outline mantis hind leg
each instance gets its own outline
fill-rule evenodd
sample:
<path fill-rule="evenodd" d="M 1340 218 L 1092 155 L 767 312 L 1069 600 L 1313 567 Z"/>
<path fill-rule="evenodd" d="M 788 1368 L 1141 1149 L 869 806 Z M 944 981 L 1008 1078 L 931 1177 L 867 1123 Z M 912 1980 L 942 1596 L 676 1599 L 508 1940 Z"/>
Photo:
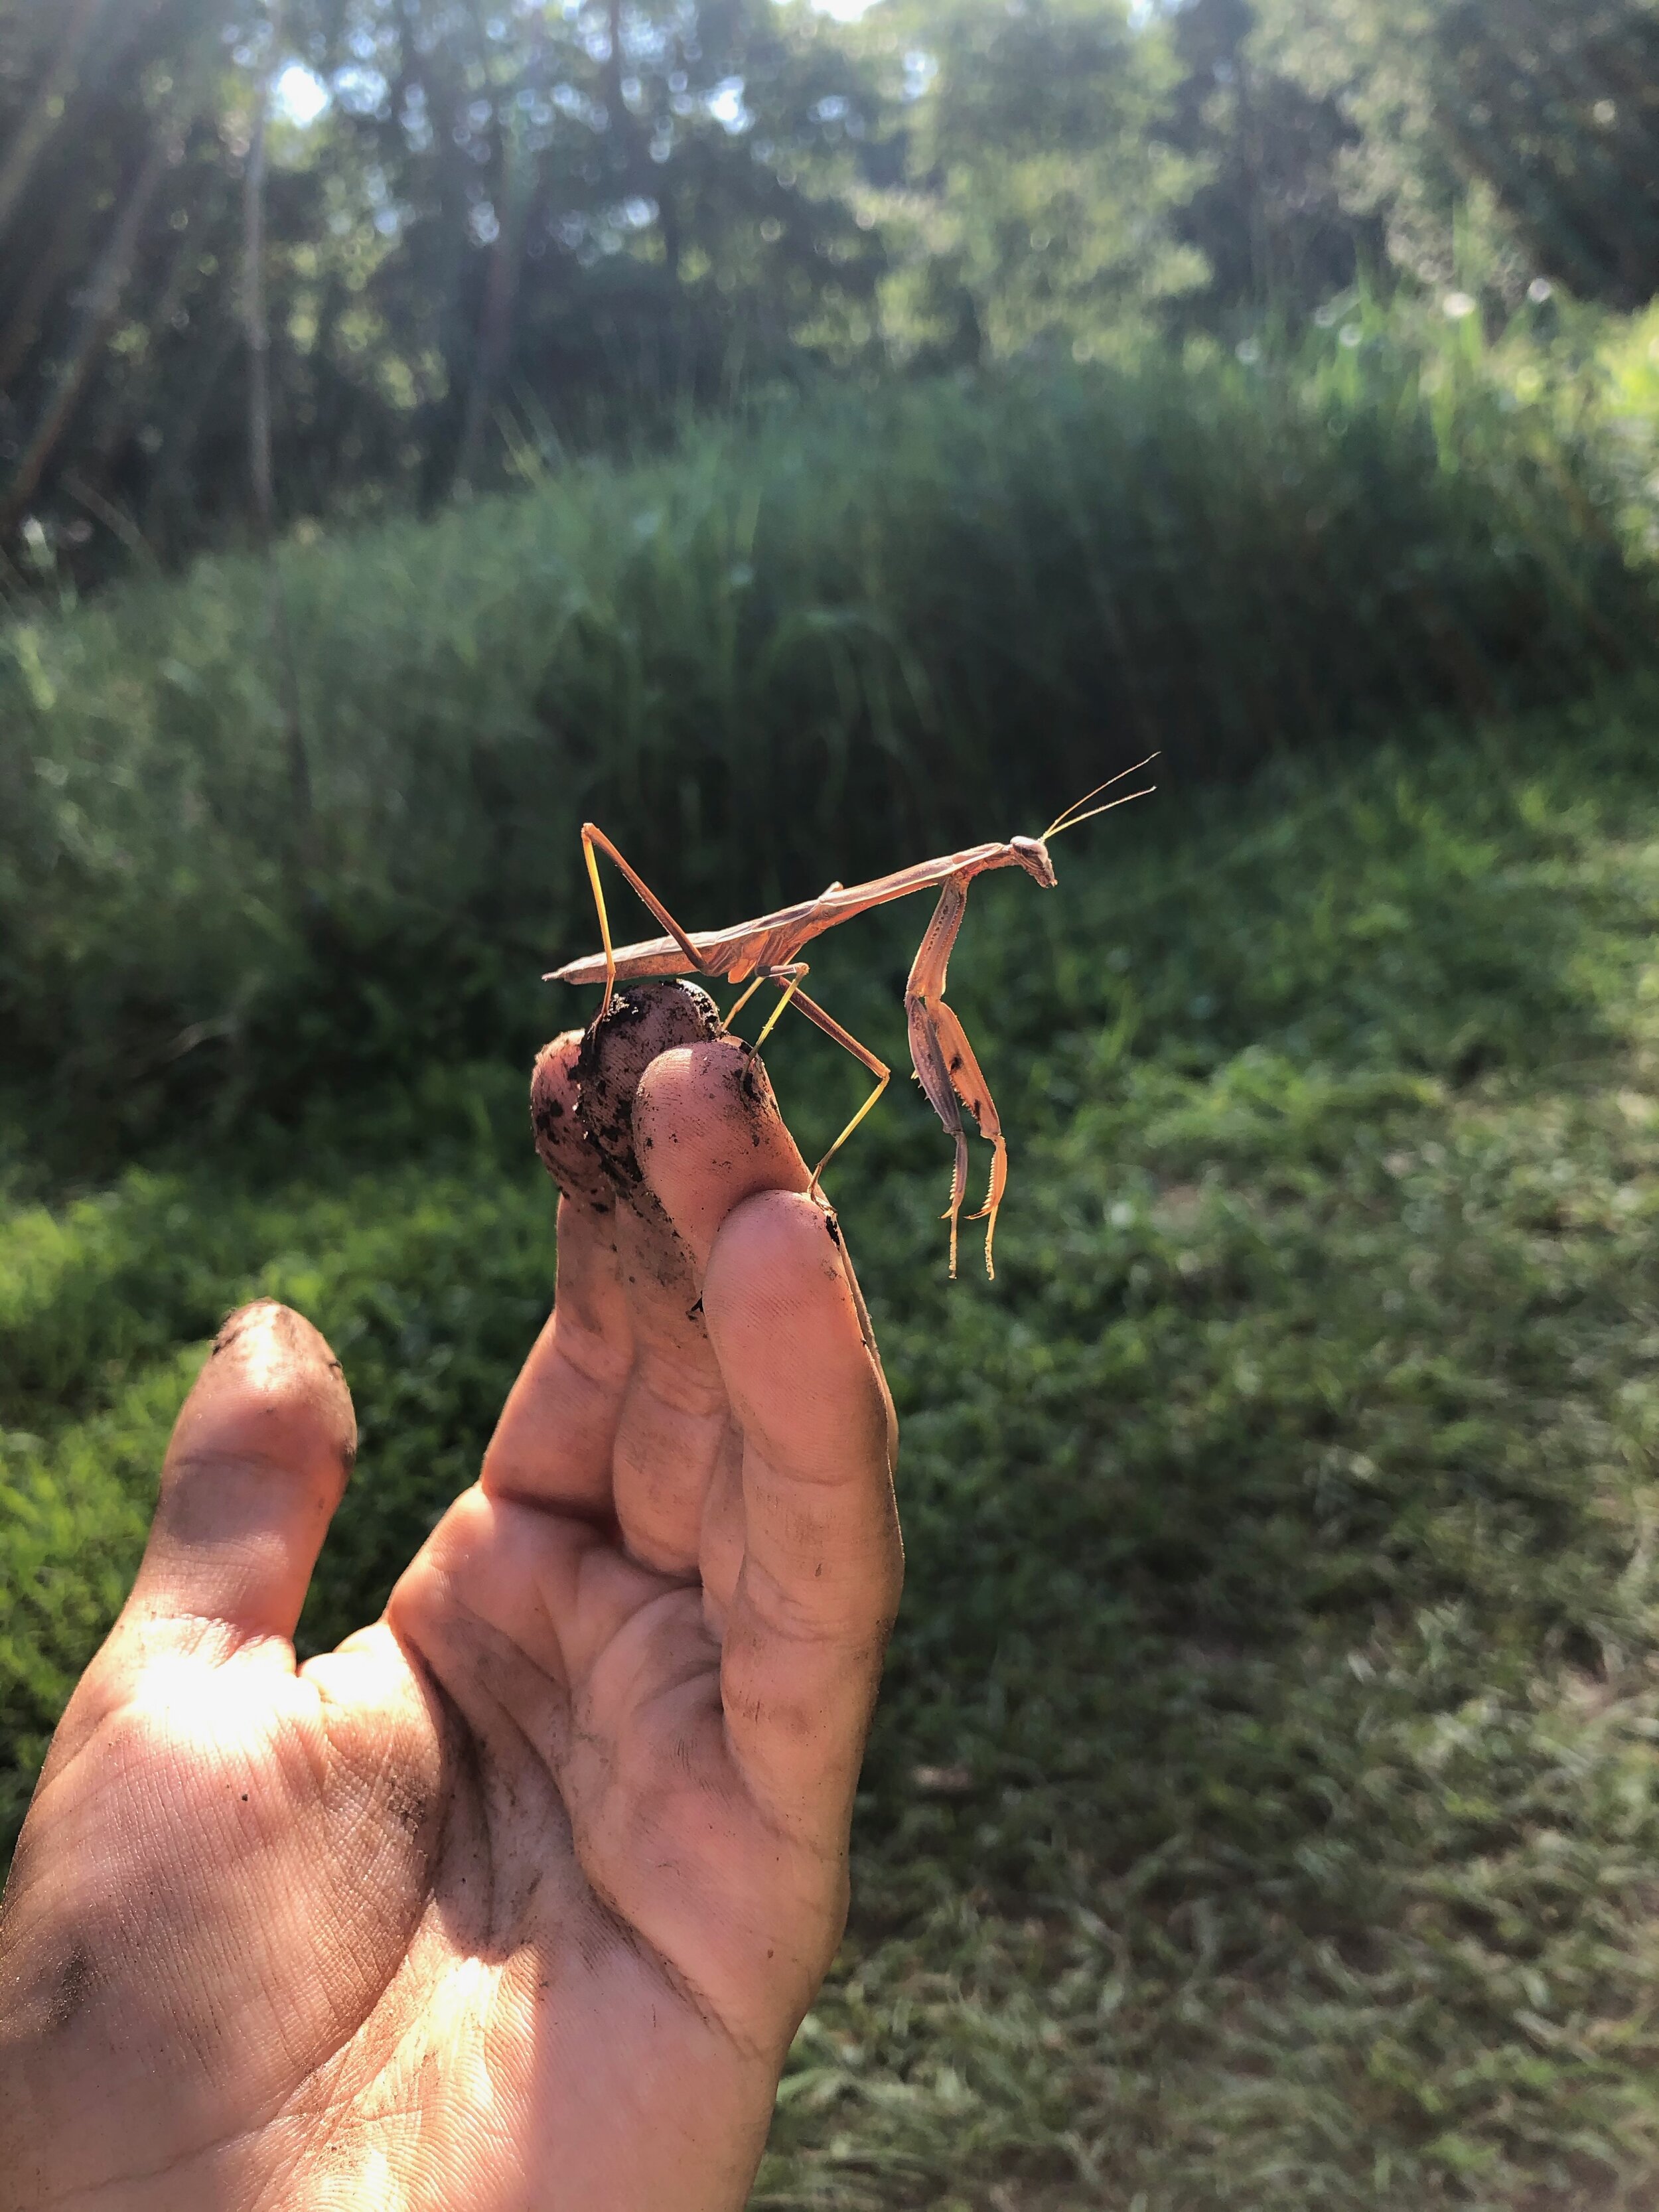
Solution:
<path fill-rule="evenodd" d="M 755 995 L 769 982 L 787 983 L 804 976 L 810 971 L 805 963 L 791 963 L 781 965 L 762 967 L 745 986 L 720 1023 L 722 1031 L 729 1032 L 737 1018 Z M 757 1050 L 776 1024 L 793 994 L 793 983 L 771 1014 L 757 1041 Z"/>
<path fill-rule="evenodd" d="M 876 1077 L 876 1085 L 832 1143 L 813 1171 L 808 1190 L 817 1196 L 823 1170 L 879 1100 L 891 1079 L 892 1070 L 800 988 L 801 981 L 810 971 L 807 963 L 795 962 L 763 969 L 747 986 L 726 1017 L 723 1027 L 728 1030 L 738 1012 L 759 988 L 770 982 L 782 986 L 779 1000 L 754 1041 L 757 1051 L 764 1044 L 792 1005 Z"/>
<path fill-rule="evenodd" d="M 775 1028 L 792 1002 L 799 997 L 800 983 L 810 970 L 806 963 L 795 963 L 789 966 L 770 970 L 769 980 L 784 982 L 785 986 L 776 1004 L 757 1036 L 755 1049 L 758 1051 Z"/>
<path fill-rule="evenodd" d="M 649 911 L 679 946 L 694 974 L 704 976 L 719 971 L 697 951 L 689 935 L 612 842 L 592 823 L 584 823 L 580 832 L 584 857 L 595 903 L 606 969 L 605 992 L 599 1018 L 602 1018 L 611 1009 L 616 979 L 615 957 L 605 901 L 597 864 L 597 848 L 605 850 Z"/>

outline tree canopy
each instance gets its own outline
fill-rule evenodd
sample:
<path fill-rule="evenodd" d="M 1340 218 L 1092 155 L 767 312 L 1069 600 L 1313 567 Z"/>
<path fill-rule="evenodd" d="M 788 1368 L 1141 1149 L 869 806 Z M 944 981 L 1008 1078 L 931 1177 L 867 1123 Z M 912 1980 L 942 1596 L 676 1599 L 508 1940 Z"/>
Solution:
<path fill-rule="evenodd" d="M 267 333 L 276 520 L 438 501 L 581 448 L 824 374 L 891 374 L 1054 349 L 1076 357 L 1311 309 L 1355 283 L 1443 284 L 1478 247 L 1481 289 L 1502 302 L 1541 278 L 1621 307 L 1659 291 L 1659 0 L 880 0 L 854 23 L 781 0 L 0 0 L 0 550 L 15 579 L 33 565 L 180 556 L 244 532 L 250 512 L 250 314 Z M 260 238 L 258 295 L 249 283 L 249 235 Z"/>

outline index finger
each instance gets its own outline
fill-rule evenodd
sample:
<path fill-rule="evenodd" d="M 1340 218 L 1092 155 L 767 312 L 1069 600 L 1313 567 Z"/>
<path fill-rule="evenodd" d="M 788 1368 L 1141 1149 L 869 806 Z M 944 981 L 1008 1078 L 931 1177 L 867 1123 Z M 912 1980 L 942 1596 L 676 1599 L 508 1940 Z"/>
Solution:
<path fill-rule="evenodd" d="M 647 1172 L 660 1200 L 704 1266 L 702 1296 L 709 1334 L 742 1441 L 743 1559 L 725 1621 L 720 1675 L 728 1742 L 753 1796 L 779 1827 L 827 1843 L 848 1818 L 902 1579 L 902 1558 L 892 1481 L 894 1440 L 890 1406 L 834 1216 L 803 1191 L 763 1188 L 741 1198 L 714 1227 L 702 1210 L 702 1162 L 730 1154 L 746 1126 L 742 1100 L 710 1079 L 733 1064 L 714 1046 L 669 1055 L 653 1066 L 642 1086 L 637 1127 L 678 1122 L 682 1142 L 650 1150 Z"/>

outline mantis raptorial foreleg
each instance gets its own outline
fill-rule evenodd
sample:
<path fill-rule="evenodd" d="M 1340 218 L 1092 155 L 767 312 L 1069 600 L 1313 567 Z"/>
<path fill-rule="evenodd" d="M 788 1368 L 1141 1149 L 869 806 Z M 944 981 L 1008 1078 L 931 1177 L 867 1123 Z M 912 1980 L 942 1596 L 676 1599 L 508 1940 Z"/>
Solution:
<path fill-rule="evenodd" d="M 966 1105 L 980 1132 L 994 1147 L 987 1200 L 974 1218 L 987 1218 L 986 1261 L 988 1275 L 994 1278 L 994 1248 L 996 1219 L 1007 1181 L 1006 1146 L 994 1102 L 959 1019 L 944 1000 L 949 959 L 965 912 L 968 882 L 955 877 L 945 884 L 912 968 L 906 988 L 906 1011 L 913 1058 L 918 1079 L 957 1148 L 947 1216 L 950 1224 L 950 1273 L 956 1275 L 958 1221 L 966 1191 L 969 1150 L 960 1109 Z"/>

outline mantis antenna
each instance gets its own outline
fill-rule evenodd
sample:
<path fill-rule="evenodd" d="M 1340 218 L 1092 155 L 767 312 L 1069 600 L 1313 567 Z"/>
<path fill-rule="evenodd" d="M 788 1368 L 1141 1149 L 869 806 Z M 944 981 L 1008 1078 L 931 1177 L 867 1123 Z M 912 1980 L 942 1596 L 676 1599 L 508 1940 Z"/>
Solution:
<path fill-rule="evenodd" d="M 1059 834 L 1140 797 L 1149 795 L 1152 787 L 1130 793 L 1085 812 L 1079 811 L 1089 807 L 1089 803 L 1105 791 L 1150 765 L 1160 755 L 1156 751 L 1140 762 L 1125 769 L 1067 807 L 1043 833 L 1040 842 L 1045 843 Z"/>

